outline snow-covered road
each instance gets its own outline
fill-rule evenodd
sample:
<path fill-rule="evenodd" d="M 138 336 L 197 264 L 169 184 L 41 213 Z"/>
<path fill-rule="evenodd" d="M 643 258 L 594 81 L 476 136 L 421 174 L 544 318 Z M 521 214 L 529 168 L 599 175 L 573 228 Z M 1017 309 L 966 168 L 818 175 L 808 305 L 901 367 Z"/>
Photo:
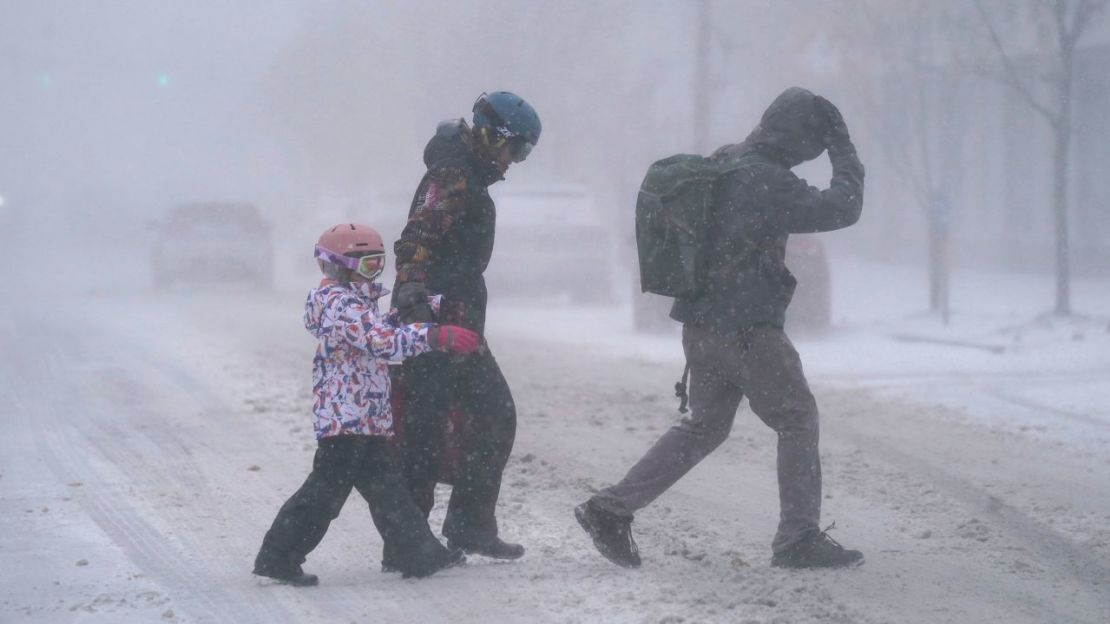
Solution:
<path fill-rule="evenodd" d="M 314 446 L 308 412 L 311 342 L 300 326 L 300 295 L 245 296 L 228 290 L 209 294 L 105 295 L 28 309 L 4 306 L 0 318 L 0 551 L 0 622 L 778 622 L 1110 622 L 1110 413 L 1090 409 L 1106 397 L 1110 374 L 1104 358 L 1056 358 L 1039 369 L 986 352 L 931 366 L 890 365 L 891 343 L 870 330 L 799 342 L 822 411 L 826 522 L 836 521 L 835 538 L 866 553 L 867 565 L 848 571 L 792 572 L 769 568 L 769 545 L 777 517 L 773 434 L 743 407 L 730 440 L 670 492 L 638 516 L 635 526 L 645 565 L 631 572 L 611 565 L 594 552 L 571 515 L 573 505 L 618 477 L 676 417 L 671 389 L 682 365 L 675 338 L 637 339 L 611 321 L 612 311 L 493 310 L 491 341 L 517 398 L 521 426 L 501 497 L 502 532 L 529 547 L 525 559 L 507 564 L 474 557 L 468 565 L 420 582 L 378 572 L 380 543 L 364 505 L 354 496 L 306 567 L 321 575 L 321 587 L 299 589 L 263 583 L 249 573 L 254 551 L 278 506 L 307 474 Z M 953 347 L 908 342 L 905 348 L 923 360 L 948 357 Z"/>

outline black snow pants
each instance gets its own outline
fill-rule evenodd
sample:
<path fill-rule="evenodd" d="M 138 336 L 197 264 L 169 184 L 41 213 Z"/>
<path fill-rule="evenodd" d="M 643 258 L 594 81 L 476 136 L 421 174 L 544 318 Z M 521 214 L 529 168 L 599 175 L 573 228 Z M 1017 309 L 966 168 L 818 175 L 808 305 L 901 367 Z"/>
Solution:
<path fill-rule="evenodd" d="M 438 477 L 445 428 L 449 409 L 454 406 L 467 414 L 470 424 L 465 446 L 462 450 L 442 531 L 443 535 L 458 545 L 481 543 L 499 536 L 495 513 L 503 472 L 515 441 L 516 423 L 515 404 L 508 385 L 493 355 L 487 350 L 463 357 L 434 351 L 406 361 L 399 372 L 405 387 L 405 406 L 402 417 L 404 433 L 401 448 L 403 470 L 413 499 L 427 517 L 434 504 L 434 492 Z"/>
<path fill-rule="evenodd" d="M 338 516 L 353 487 L 368 502 L 373 522 L 387 545 L 395 554 L 394 567 L 402 571 L 423 569 L 443 557 L 446 550 L 429 529 L 425 517 L 410 497 L 386 438 L 360 435 L 340 435 L 319 440 L 312 471 L 302 486 L 281 508 L 265 537 L 255 563 L 255 569 L 285 570 L 300 565 L 323 538 L 331 523 Z"/>

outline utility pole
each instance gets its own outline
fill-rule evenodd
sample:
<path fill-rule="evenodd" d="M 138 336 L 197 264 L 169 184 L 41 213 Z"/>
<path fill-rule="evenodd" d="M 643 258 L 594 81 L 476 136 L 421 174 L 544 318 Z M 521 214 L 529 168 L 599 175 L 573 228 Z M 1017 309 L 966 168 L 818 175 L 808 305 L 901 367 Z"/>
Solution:
<path fill-rule="evenodd" d="M 694 117 L 694 153 L 704 154 L 708 149 L 708 133 L 710 97 L 710 50 L 712 33 L 711 24 L 711 0 L 697 0 L 697 38 L 696 45 L 694 99 L 693 105 Z"/>

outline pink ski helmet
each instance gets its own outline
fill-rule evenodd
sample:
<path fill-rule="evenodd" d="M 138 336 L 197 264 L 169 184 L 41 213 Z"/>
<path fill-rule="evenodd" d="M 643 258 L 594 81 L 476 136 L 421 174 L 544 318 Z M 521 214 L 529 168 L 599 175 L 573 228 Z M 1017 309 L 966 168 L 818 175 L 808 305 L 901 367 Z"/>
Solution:
<path fill-rule="evenodd" d="M 342 223 L 325 230 L 318 239 L 314 254 L 322 271 L 328 274 L 324 267 L 325 262 L 353 271 L 371 280 L 379 276 L 384 268 L 385 251 L 382 236 L 373 228 L 366 225 L 350 223 Z"/>

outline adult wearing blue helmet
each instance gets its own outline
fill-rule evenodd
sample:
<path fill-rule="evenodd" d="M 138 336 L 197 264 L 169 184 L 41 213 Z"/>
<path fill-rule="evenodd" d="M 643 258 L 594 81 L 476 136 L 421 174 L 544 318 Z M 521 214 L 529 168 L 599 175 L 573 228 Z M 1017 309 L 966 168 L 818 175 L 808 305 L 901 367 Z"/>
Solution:
<path fill-rule="evenodd" d="M 503 178 L 509 167 L 526 159 L 539 139 L 542 125 L 534 109 L 518 95 L 505 91 L 483 93 L 473 105 L 472 126 L 462 119 L 442 121 L 423 152 L 427 170 L 412 200 L 407 223 L 394 247 L 398 272 L 393 301 L 405 323 L 433 320 L 428 295 L 443 294 L 437 322 L 456 324 L 484 335 L 487 292 L 483 276 L 494 246 L 495 207 L 487 188 Z M 459 410 L 470 419 L 467 440 L 451 480 L 453 488 L 442 530 L 450 545 L 472 553 L 503 559 L 517 559 L 524 554 L 523 546 L 501 540 L 495 515 L 503 471 L 515 440 L 516 412 L 511 391 L 483 337 L 485 348 L 474 354 L 456 357 L 415 357 L 395 371 L 397 386 L 403 388 L 401 460 L 411 494 L 426 515 L 432 509 L 443 451 L 442 444 L 450 410 Z M 383 568 L 393 568 L 392 553 L 384 552 Z"/>
<path fill-rule="evenodd" d="M 506 155 L 513 162 L 520 162 L 524 160 L 538 141 L 542 130 L 542 125 L 536 112 L 526 101 L 511 92 L 497 91 L 479 96 L 473 107 L 473 125 L 489 143 L 495 144 L 502 140 L 508 149 Z"/>

